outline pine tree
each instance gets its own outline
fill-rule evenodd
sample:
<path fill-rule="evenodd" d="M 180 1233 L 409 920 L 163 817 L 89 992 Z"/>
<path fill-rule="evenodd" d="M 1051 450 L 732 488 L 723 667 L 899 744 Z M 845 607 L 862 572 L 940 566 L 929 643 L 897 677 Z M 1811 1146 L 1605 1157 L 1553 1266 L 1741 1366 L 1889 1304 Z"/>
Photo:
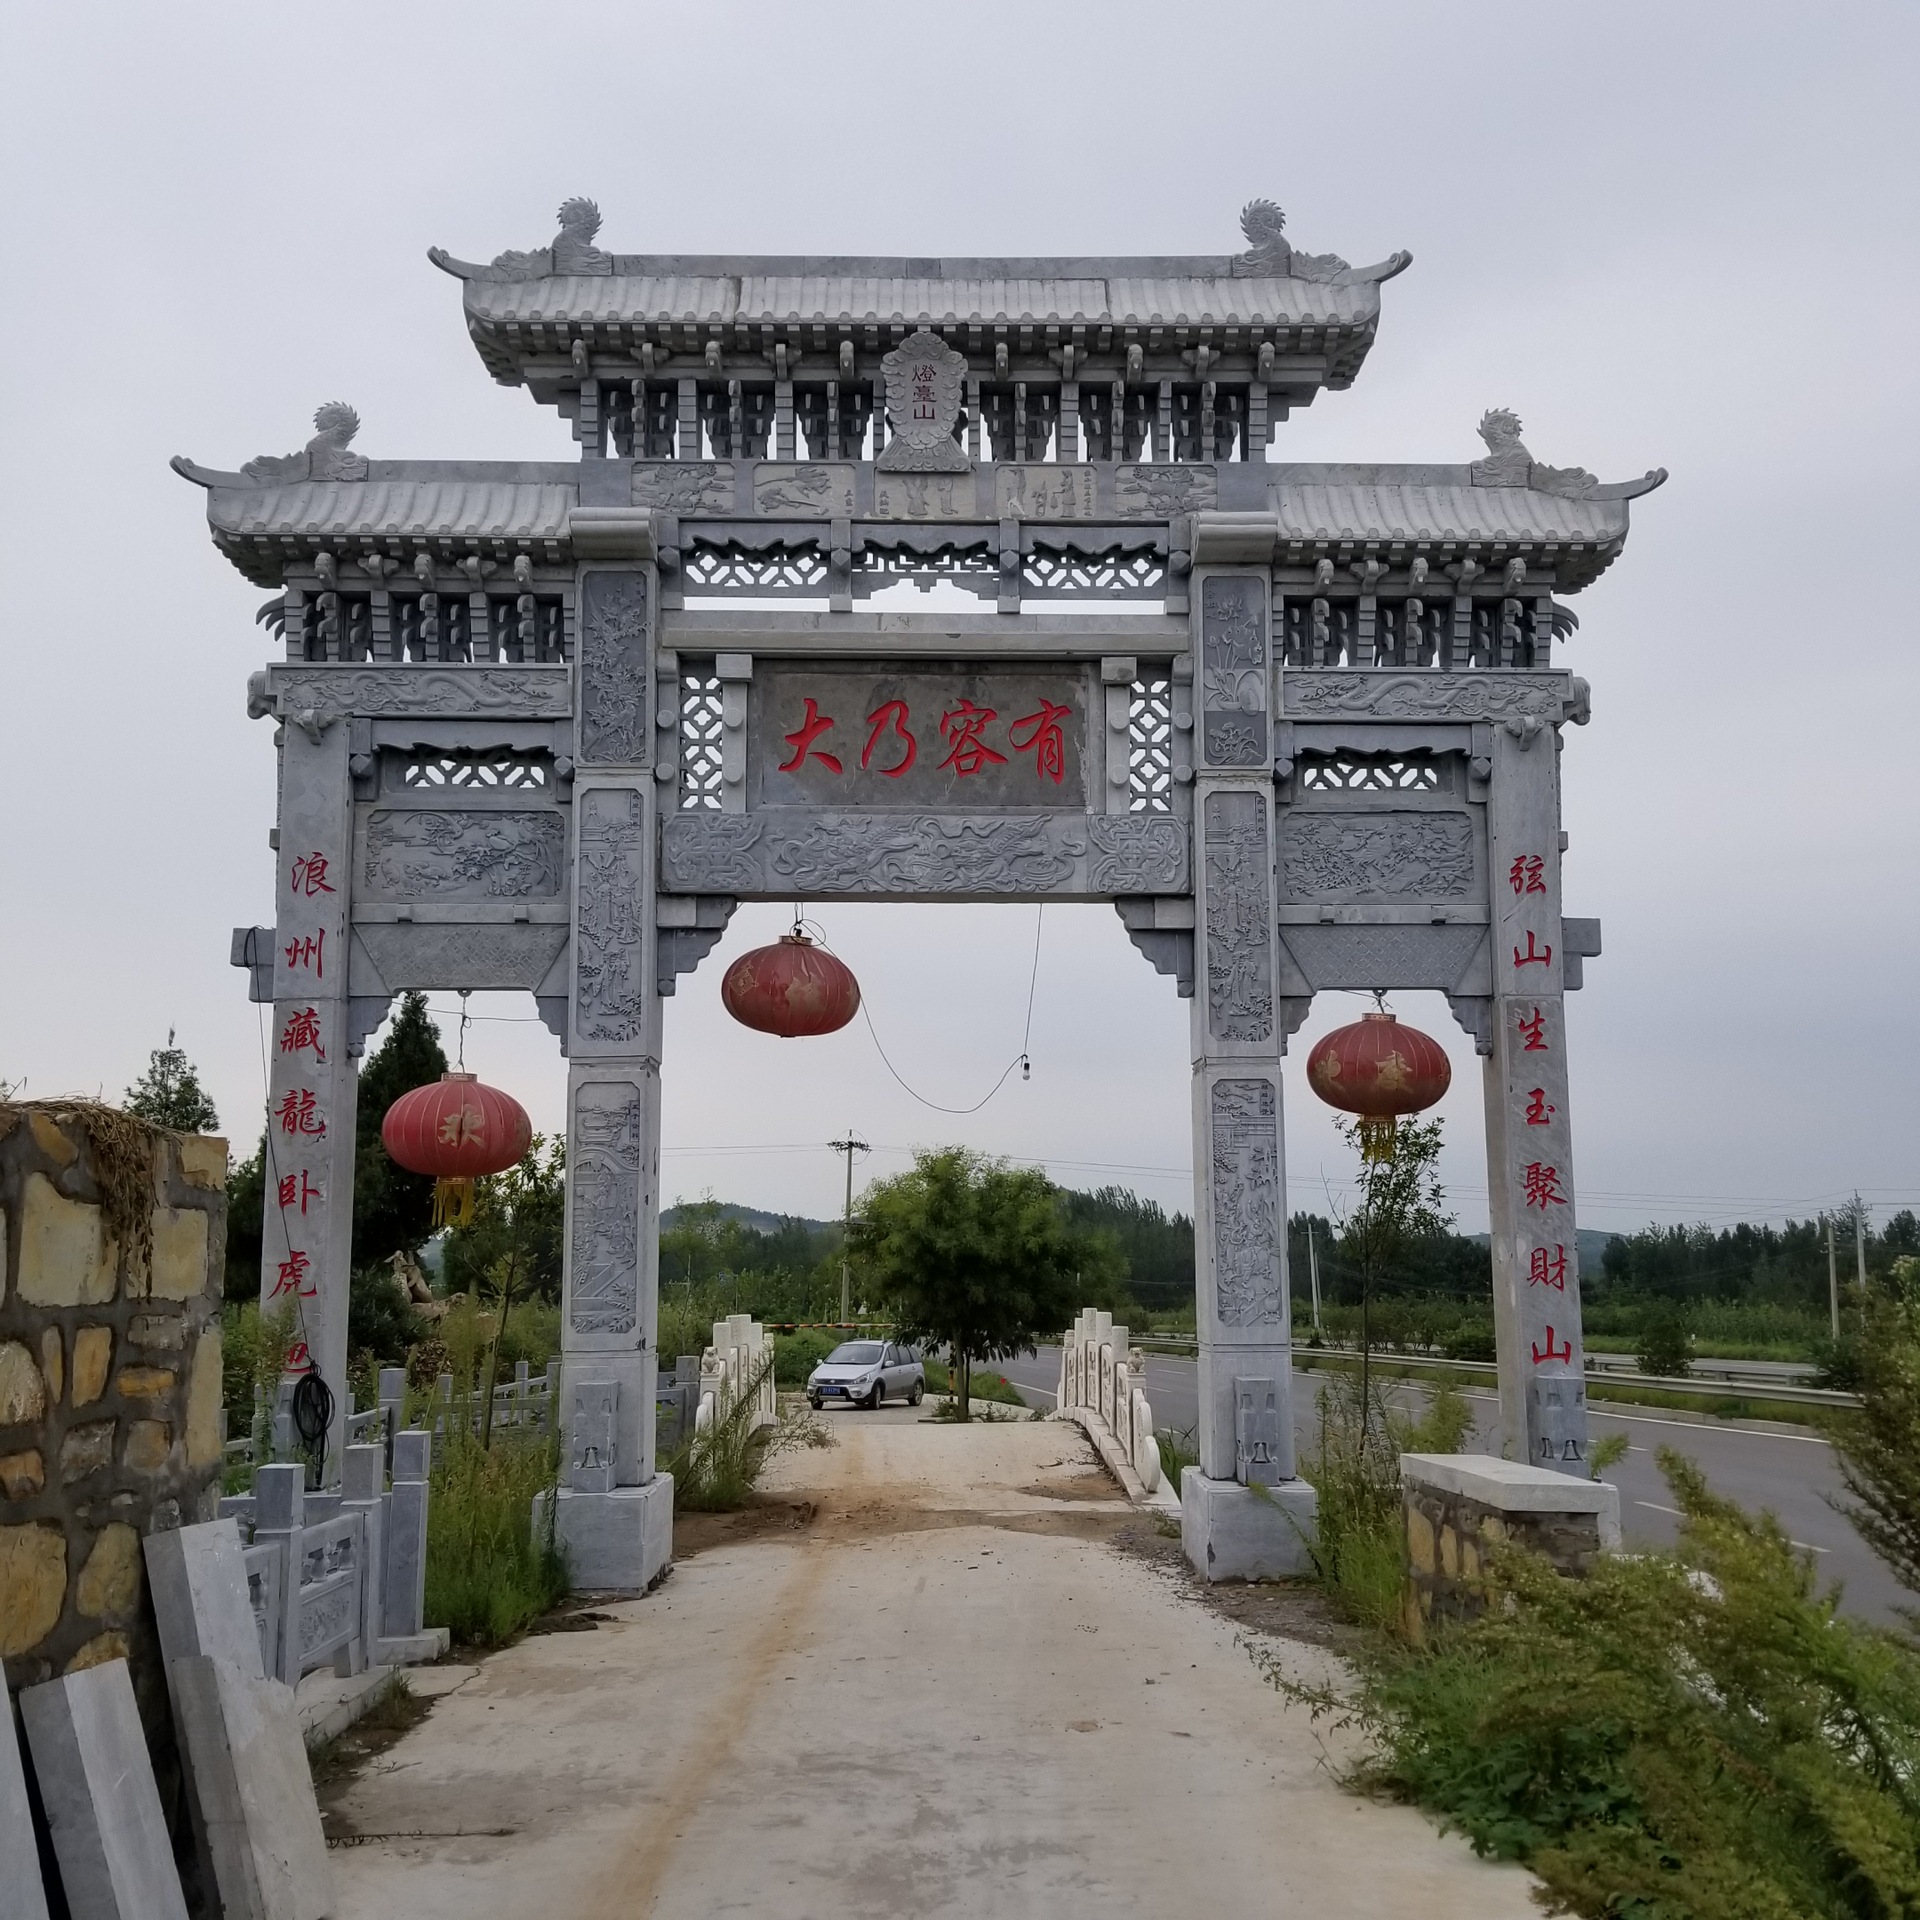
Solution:
<path fill-rule="evenodd" d="M 367 1060 L 360 1077 L 357 1114 L 352 1265 L 358 1270 L 386 1260 L 396 1251 L 415 1251 L 431 1234 L 433 1179 L 400 1169 L 387 1154 L 381 1140 L 381 1126 L 388 1108 L 407 1091 L 437 1082 L 449 1066 L 423 992 L 405 993 L 386 1039 Z"/>
<path fill-rule="evenodd" d="M 147 1071 L 123 1096 L 123 1109 L 156 1125 L 186 1133 L 203 1134 L 218 1132 L 218 1114 L 184 1052 L 175 1046 L 175 1031 L 170 1028 L 165 1048 L 152 1050 Z"/>

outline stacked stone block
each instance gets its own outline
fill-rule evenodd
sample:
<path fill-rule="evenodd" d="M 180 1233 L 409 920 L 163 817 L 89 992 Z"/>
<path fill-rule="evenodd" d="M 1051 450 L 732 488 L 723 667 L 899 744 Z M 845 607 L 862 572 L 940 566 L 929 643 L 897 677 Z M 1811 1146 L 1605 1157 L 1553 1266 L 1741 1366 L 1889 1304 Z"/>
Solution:
<path fill-rule="evenodd" d="M 220 1307 L 225 1234 L 226 1142 L 151 1131 L 151 1188 L 136 1191 L 152 1235 L 149 1252 L 108 1203 L 114 1178 L 78 1104 L 73 1108 L 0 1106 L 0 1652 L 10 1690 L 126 1656 L 149 1735 L 168 1745 L 165 1683 L 143 1573 L 141 1541 L 148 1534 L 212 1517 L 218 1497 L 223 1442 Z"/>

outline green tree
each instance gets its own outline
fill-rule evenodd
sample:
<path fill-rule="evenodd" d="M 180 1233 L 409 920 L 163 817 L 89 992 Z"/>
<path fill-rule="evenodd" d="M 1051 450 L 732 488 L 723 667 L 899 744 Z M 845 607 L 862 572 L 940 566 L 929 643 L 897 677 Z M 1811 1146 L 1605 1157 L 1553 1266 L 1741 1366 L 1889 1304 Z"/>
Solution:
<path fill-rule="evenodd" d="M 863 1196 L 850 1243 L 863 1279 L 903 1340 L 947 1346 L 954 1362 L 959 1418 L 969 1419 L 972 1363 L 1033 1352 L 1040 1337 L 1061 1333 L 1091 1287 L 1119 1285 L 1120 1265 L 1112 1240 L 1079 1232 L 1070 1224 L 1062 1192 L 1041 1173 L 957 1147 L 917 1153 L 911 1171 L 871 1185 Z"/>
<path fill-rule="evenodd" d="M 1853 1503 L 1838 1503 L 1865 1540 L 1909 1590 L 1920 1594 L 1920 1342 L 1916 1308 L 1910 1300 L 1873 1298 L 1867 1305 L 1867 1334 L 1852 1348 L 1860 1406 L 1841 1415 L 1833 1433 L 1842 1481 Z"/>
<path fill-rule="evenodd" d="M 406 992 L 386 1038 L 368 1059 L 360 1075 L 356 1130 L 352 1263 L 356 1269 L 376 1266 L 398 1251 L 415 1252 L 432 1233 L 433 1178 L 402 1170 L 387 1154 L 381 1139 L 381 1126 L 387 1111 L 405 1092 L 437 1082 L 449 1065 L 422 992 Z"/>
<path fill-rule="evenodd" d="M 557 1302 L 561 1291 L 565 1189 L 565 1139 L 534 1134 L 525 1155 L 512 1169 L 476 1181 L 473 1220 L 448 1232 L 443 1248 L 442 1272 L 446 1293 L 486 1290 L 501 1260 L 510 1262 L 515 1298 L 538 1297 Z"/>
<path fill-rule="evenodd" d="M 226 1301 L 240 1303 L 255 1300 L 259 1297 L 264 1211 L 264 1167 L 267 1143 L 264 1131 L 252 1156 L 235 1164 L 229 1174 L 224 1289 Z"/>
<path fill-rule="evenodd" d="M 1370 1364 L 1373 1304 L 1383 1279 L 1402 1265 L 1411 1246 L 1447 1234 L 1454 1223 L 1434 1170 L 1444 1137 L 1441 1120 L 1400 1120 L 1385 1147 L 1363 1144 L 1360 1120 L 1336 1121 L 1339 1132 L 1357 1149 L 1360 1171 L 1358 1204 L 1343 1225 L 1339 1243 L 1341 1258 L 1358 1279 L 1361 1315 L 1360 1428 L 1359 1445 L 1363 1453 L 1368 1441 L 1371 1394 Z"/>
<path fill-rule="evenodd" d="M 215 1106 L 202 1087 L 186 1054 L 175 1046 L 175 1032 L 170 1027 L 165 1048 L 152 1050 L 146 1073 L 126 1091 L 122 1103 L 125 1110 L 159 1126 L 186 1133 L 203 1134 L 218 1132 L 219 1122 Z"/>

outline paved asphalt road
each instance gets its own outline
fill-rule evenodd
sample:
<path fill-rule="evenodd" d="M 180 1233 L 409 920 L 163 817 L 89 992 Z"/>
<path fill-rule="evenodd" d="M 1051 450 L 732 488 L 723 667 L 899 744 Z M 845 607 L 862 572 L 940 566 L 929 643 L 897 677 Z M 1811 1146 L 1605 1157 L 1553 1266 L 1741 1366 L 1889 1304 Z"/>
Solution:
<path fill-rule="evenodd" d="M 1672 1496 L 1655 1462 L 1655 1449 L 1667 1445 L 1699 1462 L 1714 1490 L 1752 1509 L 1771 1508 L 1797 1543 L 1815 1549 L 1822 1584 L 1842 1583 L 1845 1612 L 1874 1621 L 1894 1623 L 1898 1606 L 1916 1604 L 1826 1498 L 1841 1491 L 1833 1450 L 1827 1442 L 1809 1434 L 1768 1432 L 1718 1423 L 1702 1425 L 1666 1418 L 1651 1409 L 1644 1415 L 1603 1412 L 1595 1404 L 1591 1418 L 1594 1433 L 1626 1432 L 1631 1450 L 1606 1476 L 1621 1492 L 1623 1528 L 1628 1542 L 1667 1547 L 1677 1538 Z M 1149 1354 L 1144 1384 L 1158 1425 L 1187 1430 L 1197 1421 L 1196 1361 Z M 1035 1358 L 1008 1362 L 1000 1370 L 1036 1404 L 1050 1405 L 1058 1376 L 1058 1348 L 1045 1348 Z M 1313 1374 L 1294 1372 L 1295 1430 L 1304 1448 L 1314 1425 L 1317 1383 Z M 1497 1402 L 1491 1393 L 1468 1392 L 1476 1414 L 1475 1445 L 1493 1452 L 1498 1434 Z"/>

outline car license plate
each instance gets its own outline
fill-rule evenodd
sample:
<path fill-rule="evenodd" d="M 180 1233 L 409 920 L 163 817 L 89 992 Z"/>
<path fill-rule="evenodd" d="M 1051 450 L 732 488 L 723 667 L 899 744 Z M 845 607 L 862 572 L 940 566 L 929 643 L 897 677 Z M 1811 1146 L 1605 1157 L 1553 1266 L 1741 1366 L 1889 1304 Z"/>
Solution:
<path fill-rule="evenodd" d="M 823 1397 L 843 1397 L 845 1393 L 845 1388 L 837 1385 L 825 1385 L 820 1390 Z"/>

